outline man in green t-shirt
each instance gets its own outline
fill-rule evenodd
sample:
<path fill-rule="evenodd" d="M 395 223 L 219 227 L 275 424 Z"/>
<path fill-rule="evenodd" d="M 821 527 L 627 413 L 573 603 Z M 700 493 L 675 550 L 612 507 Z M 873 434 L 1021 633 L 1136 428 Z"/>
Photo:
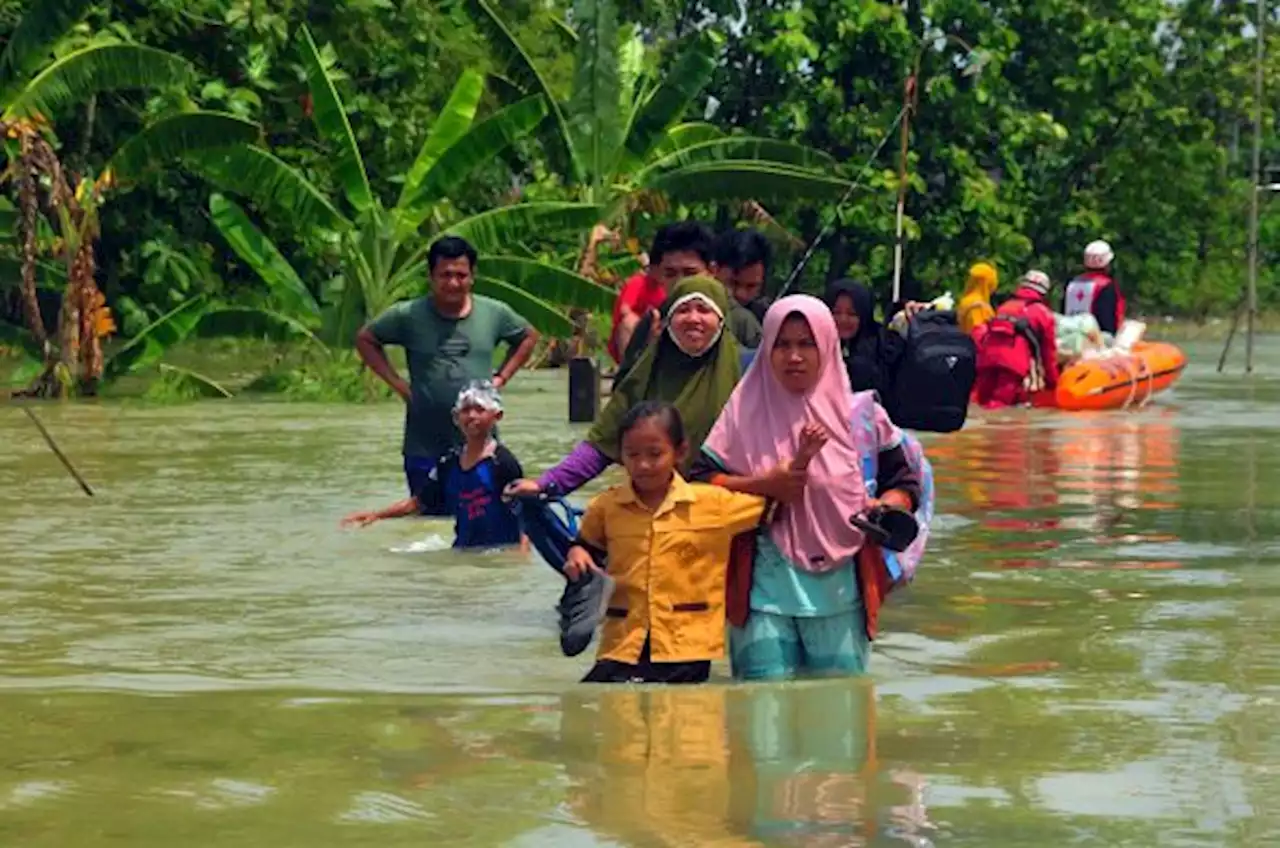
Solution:
<path fill-rule="evenodd" d="M 471 293 L 477 253 L 469 243 L 458 237 L 443 237 L 432 244 L 428 255 L 431 295 L 396 304 L 360 330 L 355 341 L 360 358 L 407 403 L 403 448 L 405 476 L 411 496 L 420 496 L 440 457 L 463 441 L 453 421 L 452 410 L 460 390 L 470 382 L 490 379 L 500 390 L 530 357 L 539 335 L 507 304 Z M 387 359 L 384 345 L 397 345 L 405 348 L 410 380 L 406 382 Z M 492 371 L 493 355 L 500 342 L 508 345 L 508 355 L 496 375 Z M 426 514 L 441 514 L 442 504 L 421 504 Z"/>

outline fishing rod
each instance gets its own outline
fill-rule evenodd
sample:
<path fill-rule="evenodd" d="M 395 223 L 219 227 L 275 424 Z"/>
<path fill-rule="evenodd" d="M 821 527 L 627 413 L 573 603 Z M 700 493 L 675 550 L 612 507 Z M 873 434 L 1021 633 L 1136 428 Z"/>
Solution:
<path fill-rule="evenodd" d="M 849 187 L 838 202 L 832 220 L 823 226 L 791 273 L 777 297 L 785 297 L 812 257 L 819 245 L 833 232 L 841 211 L 856 190 L 861 188 L 868 170 L 880 154 L 910 110 L 910 105 L 904 105 L 871 154 L 857 173 L 857 178 Z"/>
<path fill-rule="evenodd" d="M 58 446 L 51 435 L 40 420 L 36 416 L 33 411 L 25 405 L 19 406 L 40 432 L 48 446 L 57 457 L 68 472 L 76 481 L 87 496 L 94 497 L 94 492 Z"/>

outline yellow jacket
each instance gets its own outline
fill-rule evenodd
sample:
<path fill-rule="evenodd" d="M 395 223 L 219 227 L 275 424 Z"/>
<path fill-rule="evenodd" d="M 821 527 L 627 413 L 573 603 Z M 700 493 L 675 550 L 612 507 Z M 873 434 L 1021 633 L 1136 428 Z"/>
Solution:
<path fill-rule="evenodd" d="M 608 553 L 608 572 L 616 581 L 601 637 L 598 658 L 637 664 L 647 636 L 652 662 L 685 662 L 720 659 L 724 654 L 725 590 L 728 556 L 733 537 L 760 524 L 765 508 L 764 498 L 732 492 L 716 486 L 687 482 L 677 474 L 664 502 L 653 513 L 637 499 L 629 483 L 613 487 L 592 500 L 580 525 L 581 540 Z"/>
<path fill-rule="evenodd" d="M 998 286 L 998 274 L 996 269 L 988 263 L 977 263 L 971 267 L 965 289 L 957 308 L 957 316 L 959 325 L 964 332 L 971 333 L 978 327 L 986 324 L 994 318 L 995 312 L 989 300 Z"/>

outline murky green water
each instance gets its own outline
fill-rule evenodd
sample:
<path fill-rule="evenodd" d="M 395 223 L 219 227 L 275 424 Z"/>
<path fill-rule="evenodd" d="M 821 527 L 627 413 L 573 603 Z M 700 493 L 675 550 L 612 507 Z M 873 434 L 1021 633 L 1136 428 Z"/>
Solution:
<path fill-rule="evenodd" d="M 1214 345 L 1191 346 L 1194 365 L 1178 389 L 1140 413 L 1085 416 L 1016 412 L 984 417 L 961 434 L 928 441 L 939 478 L 940 520 L 915 588 L 894 602 L 870 680 L 685 690 L 586 689 L 573 683 L 590 662 L 559 656 L 551 608 L 560 588 L 550 570 L 517 554 L 459 555 L 447 551 L 448 525 L 410 520 L 342 533 L 336 523 L 346 511 L 400 498 L 397 408 L 235 402 L 162 407 L 123 404 L 39 410 L 100 494 L 81 496 L 18 410 L 0 410 L 0 846 L 625 845 L 748 845 L 787 846 L 1269 845 L 1280 834 L 1280 340 L 1265 340 L 1261 376 L 1213 376 Z M 557 374 L 520 378 L 504 434 L 528 467 L 542 468 L 572 443 Z"/>

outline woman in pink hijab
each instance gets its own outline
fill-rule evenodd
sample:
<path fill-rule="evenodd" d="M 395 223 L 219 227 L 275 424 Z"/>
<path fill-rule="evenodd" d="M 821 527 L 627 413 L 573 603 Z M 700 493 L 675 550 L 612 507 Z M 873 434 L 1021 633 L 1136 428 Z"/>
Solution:
<path fill-rule="evenodd" d="M 695 476 L 736 491 L 763 493 L 764 471 L 794 461 L 793 470 L 807 474 L 804 485 L 771 526 L 753 539 L 754 551 L 740 544 L 730 578 L 731 658 L 734 676 L 741 679 L 784 679 L 804 673 L 857 674 L 866 670 L 881 589 L 867 583 L 867 553 L 874 554 L 879 571 L 884 571 L 880 553 L 849 520 L 880 504 L 916 512 L 922 533 L 907 551 L 897 556 L 884 552 L 899 580 L 909 580 L 924 544 L 932 499 L 931 473 L 918 445 L 895 426 L 870 392 L 852 392 L 832 315 L 822 300 L 797 294 L 776 301 L 765 316 L 761 350 L 732 395 L 705 442 Z M 742 589 L 735 605 L 734 579 Z M 743 580 L 742 567 L 750 568 L 750 577 Z"/>

